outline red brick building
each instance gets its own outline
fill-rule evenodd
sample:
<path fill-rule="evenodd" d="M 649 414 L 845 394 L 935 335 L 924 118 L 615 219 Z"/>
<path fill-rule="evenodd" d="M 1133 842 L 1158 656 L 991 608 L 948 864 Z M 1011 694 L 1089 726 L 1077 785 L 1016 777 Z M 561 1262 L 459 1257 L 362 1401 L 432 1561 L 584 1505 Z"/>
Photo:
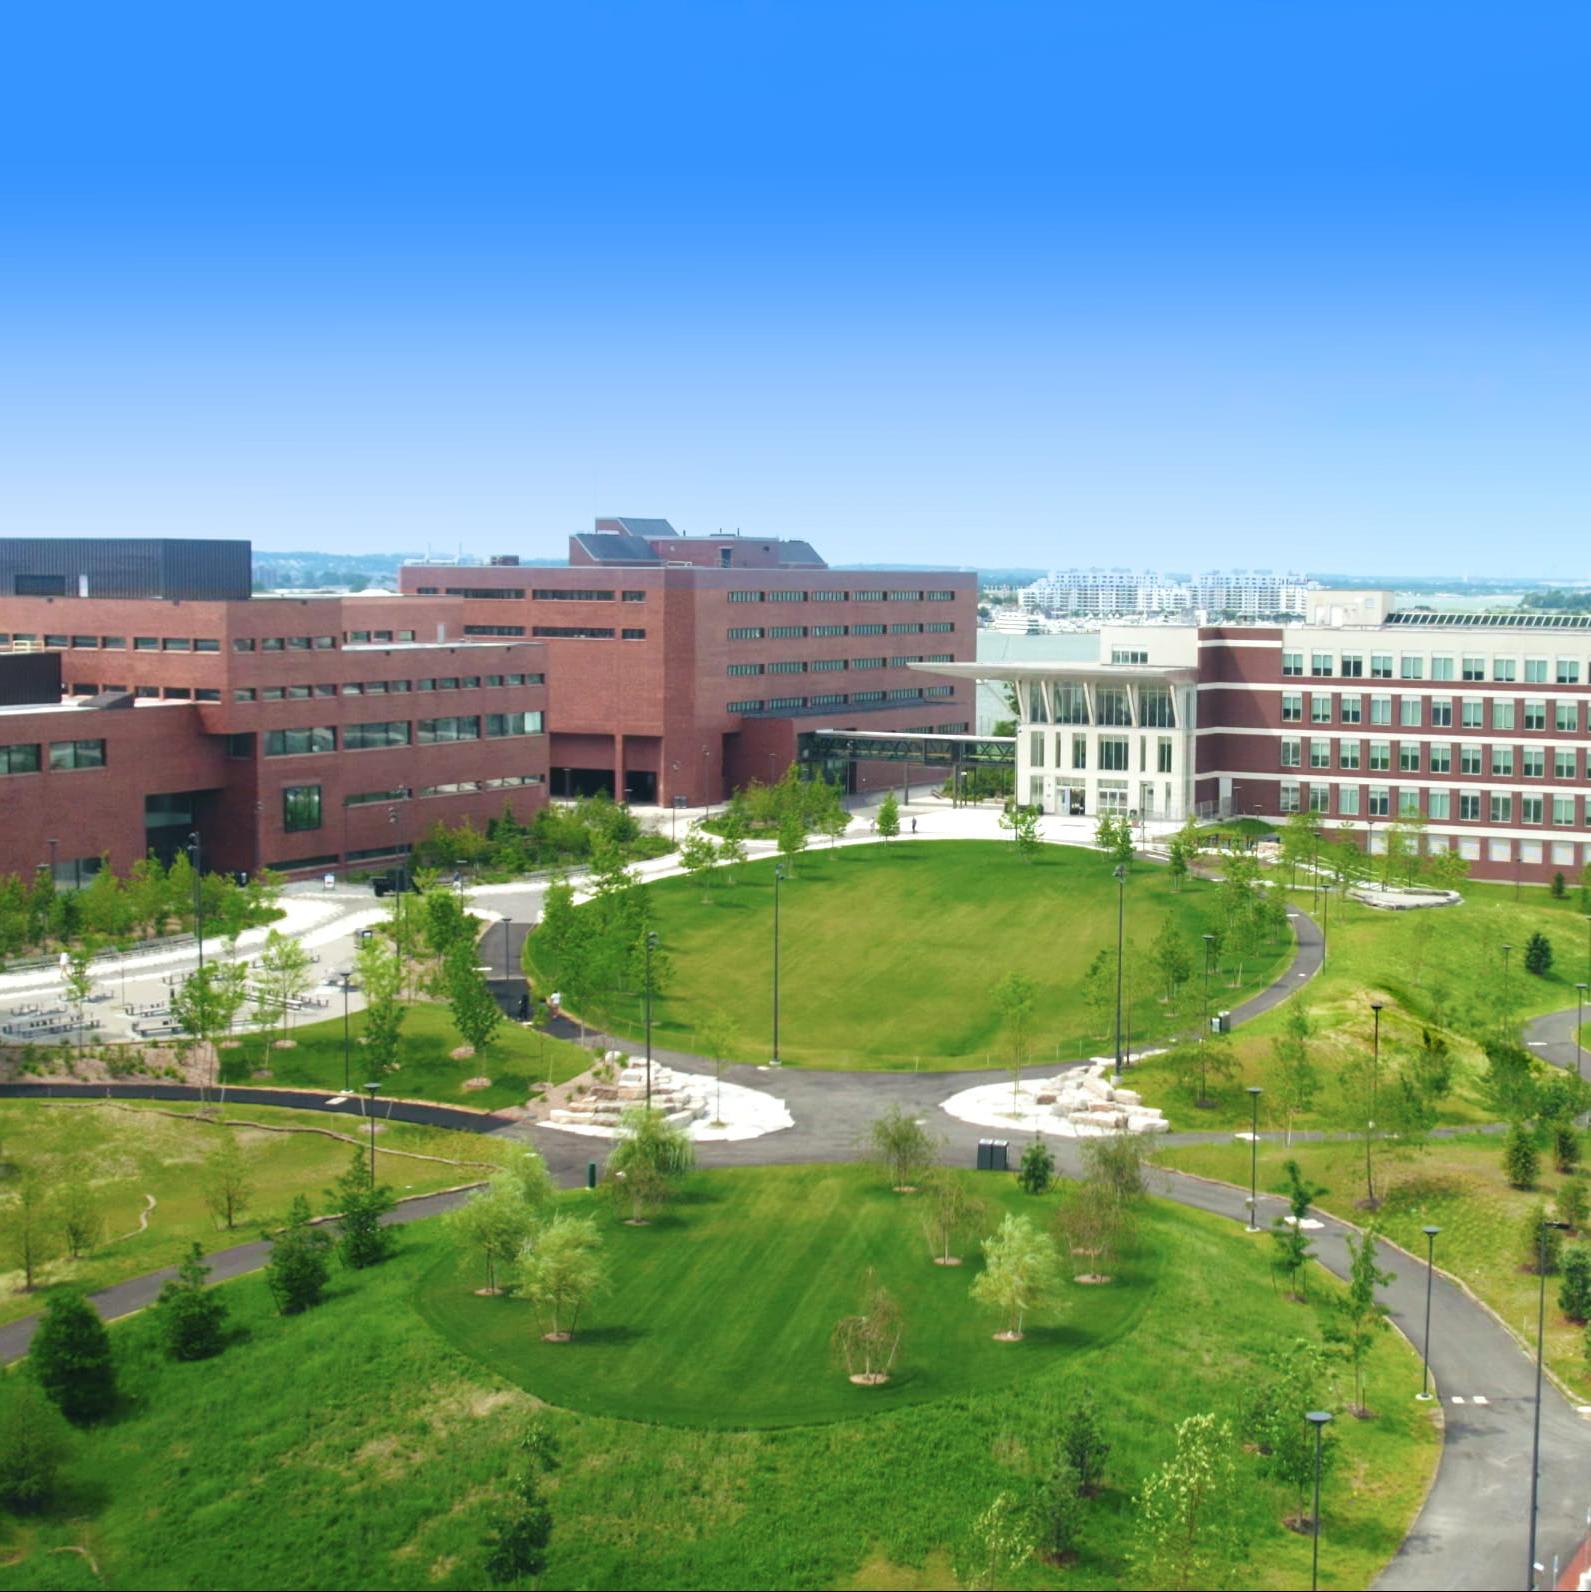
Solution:
<path fill-rule="evenodd" d="M 911 664 L 970 660 L 975 656 L 976 577 L 971 573 L 831 570 L 806 542 L 734 536 L 684 537 L 663 520 L 598 519 L 593 532 L 571 536 L 567 567 L 406 565 L 399 580 L 404 595 L 461 602 L 465 630 L 545 643 L 555 714 L 549 758 L 553 795 L 606 791 L 638 803 L 715 802 L 750 780 L 777 778 L 795 757 L 797 732 L 809 728 L 965 731 L 973 722 L 972 685 L 923 678 Z"/>

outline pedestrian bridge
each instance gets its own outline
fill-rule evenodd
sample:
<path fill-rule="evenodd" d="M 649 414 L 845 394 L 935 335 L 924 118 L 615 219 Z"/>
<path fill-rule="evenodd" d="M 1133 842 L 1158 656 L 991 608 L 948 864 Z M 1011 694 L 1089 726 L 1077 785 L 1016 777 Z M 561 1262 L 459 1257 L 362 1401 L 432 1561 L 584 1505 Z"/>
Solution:
<path fill-rule="evenodd" d="M 866 732 L 851 730 L 819 729 L 798 734 L 797 759 L 803 769 L 818 770 L 859 761 L 894 762 L 953 770 L 968 767 L 1015 769 L 1016 737 L 896 732 Z"/>

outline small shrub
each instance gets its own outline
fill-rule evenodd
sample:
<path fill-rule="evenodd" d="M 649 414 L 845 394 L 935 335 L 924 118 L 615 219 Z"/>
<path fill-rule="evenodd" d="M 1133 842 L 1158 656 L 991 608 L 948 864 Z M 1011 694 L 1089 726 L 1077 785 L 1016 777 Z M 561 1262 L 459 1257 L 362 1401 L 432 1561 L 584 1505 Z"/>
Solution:
<path fill-rule="evenodd" d="M 1561 870 L 1554 874 L 1551 885 L 1551 895 L 1553 899 L 1565 899 L 1567 895 L 1567 883 L 1565 875 Z"/>
<path fill-rule="evenodd" d="M 1555 1202 L 1558 1218 L 1576 1230 L 1583 1233 L 1591 1216 L 1591 1194 L 1588 1194 L 1587 1181 L 1583 1175 L 1574 1175 L 1566 1178 L 1557 1191 Z"/>
<path fill-rule="evenodd" d="M 1561 1120 L 1554 1125 L 1553 1136 L 1555 1166 L 1559 1172 L 1569 1174 L 1574 1172 L 1581 1160 L 1581 1149 L 1580 1136 L 1572 1121 Z"/>
<path fill-rule="evenodd" d="M 1103 1482 L 1105 1464 L 1112 1447 L 1104 1435 L 1099 1416 L 1098 1405 L 1093 1393 L 1085 1391 L 1066 1410 L 1061 1422 L 1060 1443 L 1066 1462 L 1075 1477 L 1078 1493 L 1090 1495 L 1098 1491 Z"/>
<path fill-rule="evenodd" d="M 284 1315 L 299 1313 L 321 1302 L 329 1271 L 327 1256 L 330 1240 L 324 1231 L 312 1225 L 307 1201 L 299 1194 L 292 1203 L 287 1226 L 276 1238 L 266 1270 L 267 1282 L 279 1312 Z"/>
<path fill-rule="evenodd" d="M 394 1206 L 395 1200 L 389 1187 L 373 1182 L 369 1162 L 363 1149 L 355 1148 L 347 1171 L 328 1194 L 339 1217 L 338 1253 L 344 1265 L 354 1270 L 381 1263 L 391 1255 L 394 1241 L 393 1230 L 383 1224 L 382 1219 Z"/>
<path fill-rule="evenodd" d="M 1539 1175 L 1540 1159 L 1533 1131 L 1520 1121 L 1510 1127 L 1505 1143 L 1503 1157 L 1505 1174 L 1510 1185 L 1517 1189 L 1527 1190 L 1535 1187 Z"/>
<path fill-rule="evenodd" d="M 1577 1322 L 1591 1321 L 1591 1247 L 1584 1243 L 1578 1243 L 1565 1249 L 1562 1256 L 1562 1271 L 1558 1297 L 1559 1307 L 1568 1318 Z"/>
<path fill-rule="evenodd" d="M 62 1416 L 36 1385 L 17 1377 L 0 1406 L 0 1502 L 19 1514 L 46 1508 L 54 1497 L 59 1471 L 70 1453 L 71 1436 Z"/>
<path fill-rule="evenodd" d="M 42 1390 L 68 1420 L 81 1425 L 102 1418 L 114 1408 L 117 1392 L 113 1355 L 109 1335 L 101 1318 L 80 1292 L 72 1290 L 56 1293 L 48 1299 L 42 1320 L 30 1347 L 30 1364 Z"/>
<path fill-rule="evenodd" d="M 1041 1195 L 1049 1189 L 1053 1182 L 1055 1166 L 1054 1156 L 1042 1139 L 1036 1135 L 1023 1152 L 1017 1175 L 1019 1186 L 1029 1195 Z"/>
<path fill-rule="evenodd" d="M 188 1255 L 178 1268 L 178 1278 L 167 1282 L 162 1288 L 157 1304 L 162 1340 L 168 1357 L 181 1361 L 195 1361 L 215 1356 L 224 1345 L 224 1326 L 228 1307 L 219 1295 L 204 1285 L 210 1268 L 203 1264 L 201 1246 L 194 1241 Z"/>
<path fill-rule="evenodd" d="M 1545 1202 L 1539 1202 L 1521 1230 L 1524 1265 L 1523 1269 L 1534 1274 L 1543 1271 L 1549 1275 L 1558 1273 L 1563 1245 L 1561 1231 L 1546 1225 L 1547 1213 Z"/>
<path fill-rule="evenodd" d="M 1545 976 L 1551 969 L 1553 962 L 1553 953 L 1550 940 L 1539 931 L 1532 933 L 1525 949 L 1524 964 L 1526 971 L 1537 976 Z"/>

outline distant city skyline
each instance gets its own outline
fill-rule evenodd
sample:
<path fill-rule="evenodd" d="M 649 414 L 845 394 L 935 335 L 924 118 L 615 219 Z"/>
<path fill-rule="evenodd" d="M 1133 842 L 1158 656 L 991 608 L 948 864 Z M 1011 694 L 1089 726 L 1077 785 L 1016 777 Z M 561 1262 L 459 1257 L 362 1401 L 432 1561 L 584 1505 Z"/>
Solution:
<path fill-rule="evenodd" d="M 0 111 L 0 529 L 11 534 L 248 536 L 262 550 L 424 548 L 553 557 L 598 514 L 666 515 L 683 529 L 809 538 L 831 561 L 1048 567 L 1128 556 L 1147 567 L 1341 567 L 1574 580 L 1589 571 L 1591 267 L 1580 66 L 1591 23 L 1582 7 L 1549 3 L 1507 15 L 1476 4 L 1279 8 L 1229 0 L 1207 7 L 613 5 L 486 9 L 419 31 L 385 13 L 281 7 L 269 19 L 100 11 L 86 30 L 74 13 L 32 7 L 11 18 L 12 79 Z"/>

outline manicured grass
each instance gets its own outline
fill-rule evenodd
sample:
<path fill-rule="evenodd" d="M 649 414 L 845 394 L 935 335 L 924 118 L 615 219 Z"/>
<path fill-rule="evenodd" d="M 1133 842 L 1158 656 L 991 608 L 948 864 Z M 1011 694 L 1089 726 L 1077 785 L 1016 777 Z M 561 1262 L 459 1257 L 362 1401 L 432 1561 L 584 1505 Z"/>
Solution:
<path fill-rule="evenodd" d="M 224 1115 L 281 1127 L 316 1128 L 314 1132 L 281 1132 L 249 1127 L 228 1128 L 198 1117 L 190 1107 L 169 1113 L 133 1102 L 0 1101 L 0 1224 L 19 1173 L 32 1170 L 53 1186 L 80 1170 L 93 1189 L 104 1216 L 102 1241 L 75 1263 L 63 1254 L 42 1270 L 34 1294 L 22 1292 L 22 1273 L 0 1271 L 0 1322 L 40 1309 L 44 1288 L 66 1282 L 94 1290 L 178 1261 L 195 1238 L 210 1250 L 254 1238 L 262 1225 L 278 1224 L 294 1195 L 304 1193 L 316 1210 L 326 1209 L 324 1192 L 346 1168 L 355 1146 L 364 1144 L 359 1122 L 328 1122 L 324 1114 L 228 1106 Z M 401 1196 L 478 1180 L 499 1149 L 475 1136 L 383 1123 L 378 1136 L 378 1175 Z M 219 1230 L 204 1202 L 202 1161 L 226 1133 L 233 1134 L 245 1155 L 255 1193 L 242 1222 L 230 1233 Z M 450 1158 L 439 1162 L 380 1153 L 400 1149 Z M 352 1137 L 354 1144 L 327 1135 L 327 1129 Z M 147 1229 L 138 1225 L 147 1208 Z"/>
<path fill-rule="evenodd" d="M 450 1052 L 461 1044 L 445 1005 L 420 1001 L 409 1004 L 402 1032 L 400 1067 L 382 1082 L 387 1095 L 467 1105 L 484 1110 L 525 1103 L 532 1088 L 551 1077 L 555 1085 L 589 1068 L 593 1056 L 577 1045 L 543 1035 L 516 1022 L 505 1020 L 484 1053 L 463 1061 L 452 1060 Z M 345 1070 L 342 1017 L 291 1028 L 295 1047 L 268 1051 L 269 1081 L 289 1086 L 342 1090 Z M 245 1049 L 234 1053 L 231 1074 L 239 1082 L 259 1077 L 263 1040 L 257 1036 L 245 1040 Z M 350 1020 L 352 1084 L 356 1089 L 367 1079 L 361 1063 L 363 1013 L 354 1013 Z M 479 1075 L 492 1079 L 489 1087 L 465 1091 L 462 1083 Z"/>
<path fill-rule="evenodd" d="M 803 1587 L 966 1584 L 975 1567 L 972 1524 L 1000 1491 L 1020 1493 L 1047 1463 L 1055 1405 L 1086 1384 L 1100 1396 L 1112 1448 L 1105 1491 L 1087 1505 L 1079 1561 L 1061 1571 L 1029 1563 L 1002 1584 L 1081 1588 L 1142 1586 L 1129 1567 L 1137 1487 L 1170 1453 L 1176 1420 L 1194 1412 L 1236 1413 L 1246 1373 L 1269 1345 L 1320 1330 L 1330 1307 L 1292 1305 L 1274 1294 L 1253 1243 L 1216 1219 L 1157 1205 L 1145 1219 L 1147 1267 L 1128 1323 L 1106 1342 L 1042 1348 L 1008 1385 L 891 1407 L 865 1419 L 740 1432 L 629 1421 L 555 1408 L 544 1412 L 562 1444 L 562 1466 L 548 1482 L 554 1533 L 546 1587 Z M 63 1505 L 40 1521 L 17 1524 L 0 1559 L 0 1588 L 81 1586 L 88 1578 L 81 1558 L 48 1549 L 79 1545 L 94 1553 L 106 1586 L 480 1587 L 484 1535 L 501 1517 L 531 1397 L 432 1331 L 410 1305 L 452 1261 L 436 1223 L 406 1230 L 398 1258 L 368 1273 L 338 1274 L 333 1298 L 300 1319 L 274 1316 L 259 1278 L 225 1288 L 241 1339 L 216 1364 L 174 1365 L 154 1353 L 151 1321 L 138 1317 L 115 1330 L 127 1398 L 125 1415 L 84 1439 Z M 1427 1408 L 1406 1396 L 1419 1368 L 1407 1345 L 1388 1333 L 1373 1348 L 1369 1397 L 1379 1419 L 1335 1423 L 1345 1454 L 1324 1495 L 1323 1585 L 1366 1586 L 1397 1546 L 1436 1464 L 1438 1435 Z M 1292 1503 L 1239 1451 L 1234 1560 L 1222 1586 L 1307 1586 L 1311 1543 L 1280 1524 Z M 698 1248 L 689 1225 L 637 1235 L 655 1243 L 654 1268 L 686 1287 Z M 805 1226 L 799 1201 L 786 1204 L 786 1250 L 807 1249 L 814 1284 L 824 1287 L 832 1229 Z M 830 1178 L 825 1168 L 808 1173 L 726 1172 L 722 1205 L 755 1203 L 760 1182 Z M 763 1292 L 761 1244 L 721 1305 L 749 1324 Z M 689 1349 L 655 1340 L 654 1384 L 678 1376 Z M 932 1272 L 906 1200 L 896 1241 Z M 770 1352 L 749 1374 L 793 1380 Z M 566 1348 L 570 1363 L 601 1348 L 578 1340 Z M 1063 1319 L 1097 1307 L 1069 1300 Z"/>
<path fill-rule="evenodd" d="M 1116 948 L 1117 892 L 1109 857 L 1086 849 L 1045 845 L 1029 864 L 1004 842 L 901 842 L 805 852 L 781 890 L 781 1057 L 788 1063 L 825 1067 L 954 1069 L 1001 1063 L 1009 1050 L 991 992 L 1010 969 L 1028 973 L 1039 985 L 1030 1058 L 1034 1064 L 1101 1053 L 1113 1042 L 1114 983 L 1107 1004 L 1091 1007 L 1084 993 L 1085 972 L 1097 952 Z M 654 1003 L 654 1042 L 699 1054 L 698 1025 L 712 1008 L 723 1008 L 737 1029 L 732 1060 L 766 1061 L 770 1049 L 773 861 L 760 861 L 704 884 L 676 877 L 647 886 L 673 970 L 666 993 Z M 1165 867 L 1138 862 L 1125 889 L 1129 1028 L 1134 1045 L 1164 1036 L 1168 1023 L 1149 961 L 1150 947 L 1168 913 L 1193 950 L 1219 911 L 1216 887 L 1195 879 L 1177 892 Z M 1290 941 L 1243 967 L 1239 987 L 1230 987 L 1224 969 L 1212 996 L 1231 1006 L 1271 980 L 1293 954 Z M 588 1018 L 620 1033 L 641 1033 L 639 1001 L 629 995 L 591 1002 Z"/>
<path fill-rule="evenodd" d="M 1523 1341 L 1534 1346 L 1540 1279 L 1523 1268 L 1525 1230 L 1540 1199 L 1550 1197 L 1563 1179 L 1553 1170 L 1550 1149 L 1543 1148 L 1540 1187 L 1530 1192 L 1510 1188 L 1503 1174 L 1501 1135 L 1467 1135 L 1433 1140 L 1425 1151 L 1395 1160 L 1382 1159 L 1377 1176 L 1386 1198 L 1375 1219 L 1386 1235 L 1423 1260 L 1427 1247 L 1421 1228 L 1429 1224 L 1442 1228 L 1436 1243 L 1436 1264 L 1461 1279 L 1496 1312 Z M 1362 1148 L 1349 1142 L 1295 1143 L 1290 1151 L 1274 1143 L 1261 1145 L 1259 1171 L 1261 1189 L 1280 1189 L 1286 1180 L 1282 1165 L 1290 1156 L 1297 1159 L 1307 1179 L 1329 1191 L 1320 1197 L 1320 1207 L 1361 1225 L 1370 1218 L 1355 1204 L 1363 1195 Z M 1566 1320 L 1556 1307 L 1557 1279 L 1550 1275 L 1547 1281 L 1547 1356 L 1553 1370 L 1585 1400 L 1591 1398 L 1591 1371 L 1585 1356 L 1586 1328 Z M 1250 1146 L 1236 1143 L 1167 1147 L 1157 1157 L 1163 1164 L 1243 1186 L 1249 1182 Z"/>
<path fill-rule="evenodd" d="M 1297 1123 L 1305 1128 L 1330 1125 L 1337 1096 L 1332 1081 L 1345 1060 L 1372 1047 L 1372 1000 L 1382 1001 L 1381 1038 L 1383 1055 L 1393 1061 L 1419 1044 L 1427 1027 L 1447 1033 L 1455 1058 L 1453 1091 L 1439 1105 L 1441 1121 L 1457 1124 L 1491 1121 L 1496 1114 L 1479 1089 L 1485 1063 L 1478 1040 L 1521 1025 L 1531 1015 L 1575 1006 L 1575 983 L 1586 976 L 1586 925 L 1575 901 L 1555 901 L 1543 891 L 1523 892 L 1517 902 L 1509 886 L 1465 885 L 1460 906 L 1399 912 L 1371 908 L 1333 892 L 1327 912 L 1306 886 L 1290 893 L 1288 898 L 1327 926 L 1327 959 L 1323 971 L 1299 992 L 1317 1029 L 1314 1053 L 1323 1081 L 1316 1110 Z M 1179 1127 L 1247 1125 L 1250 1107 L 1243 1088 L 1251 1082 L 1265 1088 L 1261 1121 L 1281 1125 L 1270 1109 L 1278 1098 L 1273 1040 L 1284 1031 L 1285 1006 L 1247 1024 L 1232 1037 L 1241 1073 L 1215 1091 L 1215 1110 L 1195 1110 L 1192 1094 L 1177 1085 L 1166 1063 L 1151 1058 L 1135 1070 L 1134 1084 Z M 1523 972 L 1523 945 L 1538 930 L 1555 946 L 1555 965 L 1545 978 Z M 1504 1000 L 1502 945 L 1513 945 Z M 1286 870 L 1278 867 L 1270 876 L 1286 880 Z"/>

